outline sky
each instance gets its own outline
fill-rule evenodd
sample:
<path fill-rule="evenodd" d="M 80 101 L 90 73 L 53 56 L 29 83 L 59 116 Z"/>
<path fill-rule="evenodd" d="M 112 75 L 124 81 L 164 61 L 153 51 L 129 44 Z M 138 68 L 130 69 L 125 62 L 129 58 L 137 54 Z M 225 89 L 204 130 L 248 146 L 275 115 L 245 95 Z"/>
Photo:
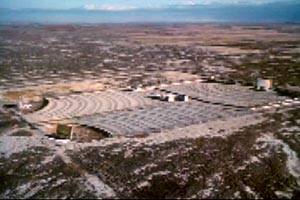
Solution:
<path fill-rule="evenodd" d="M 290 0 L 0 0 L 0 8 L 20 9 L 29 8 L 54 9 L 64 9 L 81 8 L 89 10 L 127 10 L 134 9 L 157 8 L 161 8 L 173 6 L 178 5 L 186 5 L 190 6 L 197 5 L 212 5 L 221 3 L 224 4 L 260 4 L 276 2 L 281 1 L 281 2 L 286 2 Z"/>
<path fill-rule="evenodd" d="M 171 23 L 206 22 L 295 22 L 300 23 L 300 0 L 0 0 L 0 24 L 3 23 L 127 23 L 136 22 L 140 23 L 155 22 Z"/>

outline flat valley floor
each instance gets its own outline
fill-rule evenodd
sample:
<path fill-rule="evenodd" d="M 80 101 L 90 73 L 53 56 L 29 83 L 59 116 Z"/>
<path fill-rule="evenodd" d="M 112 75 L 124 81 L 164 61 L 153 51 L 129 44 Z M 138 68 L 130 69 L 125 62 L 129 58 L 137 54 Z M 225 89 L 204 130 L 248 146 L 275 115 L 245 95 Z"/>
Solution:
<path fill-rule="evenodd" d="M 256 91 L 251 89 L 256 77 L 272 77 L 275 88 L 288 87 L 300 89 L 300 25 L 296 24 L 167 24 L 39 25 L 0 25 L 0 198 L 209 198 L 300 198 L 300 97 L 279 95 L 276 91 Z M 56 122 L 76 125 L 76 137 L 67 142 L 50 138 L 46 135 L 54 132 Z M 34 112 L 22 113 L 1 107 L 9 102 L 16 102 L 21 95 L 27 101 L 40 102 L 42 97 L 47 99 L 47 105 L 34 104 Z M 148 97 L 165 94 L 187 94 L 190 98 L 188 102 L 165 102 Z M 213 75 L 222 83 L 206 83 L 206 79 Z M 138 90 L 128 91 L 129 86 L 137 86 Z M 99 130 L 111 133 L 110 138 Z"/>

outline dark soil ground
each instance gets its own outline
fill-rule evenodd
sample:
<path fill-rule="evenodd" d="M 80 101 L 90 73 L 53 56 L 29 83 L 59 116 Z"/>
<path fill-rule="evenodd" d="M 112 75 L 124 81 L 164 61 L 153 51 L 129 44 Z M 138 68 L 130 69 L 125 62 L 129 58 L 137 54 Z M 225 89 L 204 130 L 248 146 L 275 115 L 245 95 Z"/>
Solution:
<path fill-rule="evenodd" d="M 33 130 L 19 117 L 12 112 L 0 113 L 0 198 L 102 198 L 94 190 L 86 186 L 86 174 L 93 175 L 113 189 L 117 197 L 126 198 L 300 198 L 300 110 L 298 105 L 287 109 L 280 109 L 267 113 L 263 122 L 239 130 L 226 137 L 201 137 L 194 139 L 173 140 L 159 145 L 137 145 L 134 141 L 127 143 L 122 142 L 106 145 L 98 145 L 82 135 L 78 135 L 81 143 L 61 144 L 51 141 L 43 134 Z M 293 85 L 300 87 L 300 26 L 288 24 L 257 25 L 205 24 L 175 25 L 135 25 L 114 26 L 106 25 L 92 26 L 66 25 L 50 26 L 38 25 L 0 25 L 0 94 L 6 90 L 16 90 L 32 85 L 52 84 L 66 81 L 95 79 L 119 87 L 138 83 L 153 84 L 170 81 L 160 75 L 167 71 L 176 71 L 199 75 L 199 77 L 216 74 L 222 77 L 253 83 L 257 76 L 272 76 L 275 86 Z M 16 151 L 7 156 L 3 149 L 8 141 L 14 142 L 11 151 Z M 18 144 L 29 145 L 18 151 Z M 103 141 L 107 141 L 101 136 L 92 139 Z M 219 47 L 226 48 L 217 51 L 210 47 Z M 90 130 L 92 136 L 96 131 Z"/>
<path fill-rule="evenodd" d="M 266 134 L 272 133 L 272 137 L 281 140 L 287 144 L 299 155 L 299 134 L 288 137 L 284 137 L 279 130 L 285 127 L 294 126 L 300 126 L 294 119 L 299 119 L 299 109 L 295 109 L 285 114 L 276 114 L 271 116 L 263 123 L 247 127 L 225 138 L 216 137 L 214 138 L 201 138 L 193 140 L 183 140 L 165 143 L 158 146 L 146 146 L 135 148 L 131 150 L 132 157 L 126 157 L 128 147 L 115 145 L 106 149 L 96 148 L 88 148 L 71 156 L 72 158 L 83 166 L 91 173 L 97 174 L 117 191 L 120 197 L 129 198 L 206 198 L 278 198 L 276 191 L 290 191 L 290 197 L 299 197 L 299 187 L 295 178 L 288 173 L 287 164 L 287 155 L 281 150 L 282 146 L 261 145 L 265 142 L 256 141 Z M 246 186 L 250 187 L 253 193 L 247 192 Z M 283 122 L 289 122 L 284 127 L 282 124 Z M 257 160 L 251 160 L 251 157 L 257 157 Z M 144 185 L 141 183 L 148 183 Z"/>

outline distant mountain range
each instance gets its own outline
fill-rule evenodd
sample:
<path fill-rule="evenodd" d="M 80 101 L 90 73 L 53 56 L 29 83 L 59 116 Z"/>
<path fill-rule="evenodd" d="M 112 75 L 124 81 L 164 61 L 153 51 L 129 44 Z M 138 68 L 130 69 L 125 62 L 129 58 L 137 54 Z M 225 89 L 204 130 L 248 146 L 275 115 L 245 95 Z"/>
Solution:
<path fill-rule="evenodd" d="M 118 9 L 109 8 L 85 7 L 65 10 L 43 9 L 23 9 L 17 10 L 2 8 L 0 8 L 0 23 L 126 23 L 135 22 L 139 23 L 156 22 L 176 23 L 199 22 L 289 22 L 300 23 L 300 2 L 296 1 L 290 1 L 286 2 L 279 2 L 263 4 L 249 4 L 245 3 L 231 4 L 223 4 L 219 3 L 206 5 L 202 4 L 190 5 L 178 5 L 161 8 L 151 8 L 137 9 L 133 8 L 127 9 L 118 7 Z"/>

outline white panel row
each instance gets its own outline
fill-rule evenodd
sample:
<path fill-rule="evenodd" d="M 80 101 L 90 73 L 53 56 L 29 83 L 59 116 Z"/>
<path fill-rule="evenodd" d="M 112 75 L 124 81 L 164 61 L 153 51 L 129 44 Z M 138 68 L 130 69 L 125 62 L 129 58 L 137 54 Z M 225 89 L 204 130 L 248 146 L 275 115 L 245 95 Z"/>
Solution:
<path fill-rule="evenodd" d="M 145 97 L 139 93 L 115 91 L 110 91 L 108 92 L 92 93 L 76 95 L 73 95 L 56 99 L 53 98 L 49 99 L 49 104 L 45 108 L 41 110 L 31 114 L 25 115 L 25 118 L 32 123 L 48 121 L 53 120 L 57 120 L 69 118 L 79 117 L 85 115 L 89 115 L 97 113 L 111 112 L 111 111 L 127 109 L 131 108 L 142 107 L 157 103 L 157 101 L 153 101 Z"/>
<path fill-rule="evenodd" d="M 281 97 L 277 95 L 274 91 L 264 92 L 260 92 L 252 90 L 248 88 L 237 85 L 227 85 L 215 83 L 196 83 L 194 84 L 188 84 L 172 86 L 164 87 L 163 90 L 174 93 L 184 94 L 197 99 L 208 102 L 215 103 L 246 107 L 253 106 L 262 105 L 271 102 L 281 101 L 285 99 L 285 97 Z"/>
<path fill-rule="evenodd" d="M 192 124 L 203 123 L 214 120 L 230 117 L 234 117 L 251 113 L 253 113 L 247 109 L 243 110 L 231 109 L 227 109 L 221 106 L 217 106 L 201 103 L 194 102 L 186 103 L 182 102 L 180 103 L 176 103 L 165 105 L 153 106 L 141 109 L 130 111 L 122 111 L 105 115 L 96 115 L 86 116 L 75 120 L 75 122 L 80 124 L 98 128 L 109 132 L 113 135 L 134 135 L 155 132 L 159 132 L 163 129 L 171 129 L 177 127 L 182 127 L 192 125 Z"/>

